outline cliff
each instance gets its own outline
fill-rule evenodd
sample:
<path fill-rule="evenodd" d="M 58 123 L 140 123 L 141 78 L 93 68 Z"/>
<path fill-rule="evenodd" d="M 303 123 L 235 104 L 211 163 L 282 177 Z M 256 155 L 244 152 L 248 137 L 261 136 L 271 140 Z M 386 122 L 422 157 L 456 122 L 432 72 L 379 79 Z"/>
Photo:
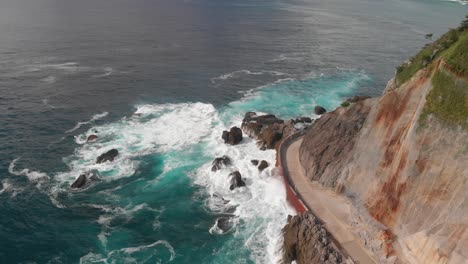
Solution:
<path fill-rule="evenodd" d="M 463 27 L 448 33 L 432 44 L 427 46 L 408 62 L 398 67 L 396 76 L 389 83 L 382 96 L 351 103 L 346 107 L 340 107 L 315 121 L 304 137 L 300 150 L 300 160 L 308 178 L 334 190 L 351 202 L 357 219 L 350 219 L 362 241 L 374 253 L 399 263 L 468 263 L 468 99 L 468 32 Z M 371 224 L 364 215 L 368 215 L 378 224 Z M 380 240 L 379 247 L 374 245 Z"/>

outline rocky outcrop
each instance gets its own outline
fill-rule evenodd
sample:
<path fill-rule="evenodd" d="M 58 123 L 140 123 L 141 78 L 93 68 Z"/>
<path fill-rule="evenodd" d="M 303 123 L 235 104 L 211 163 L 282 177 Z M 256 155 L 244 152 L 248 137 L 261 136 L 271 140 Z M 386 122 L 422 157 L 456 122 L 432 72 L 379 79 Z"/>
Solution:
<path fill-rule="evenodd" d="M 212 166 L 211 171 L 214 172 L 218 171 L 219 170 L 223 167 L 229 166 L 231 163 L 231 161 L 229 157 L 225 155 L 224 156 L 216 158 L 212 163 Z"/>
<path fill-rule="evenodd" d="M 249 137 L 253 138 L 257 141 L 257 145 L 261 150 L 270 149 L 274 149 L 276 145 L 283 137 L 283 131 L 285 127 L 285 121 L 276 117 L 276 116 L 271 114 L 263 115 L 258 116 L 255 112 L 247 112 L 243 120 L 241 128 Z"/>
<path fill-rule="evenodd" d="M 300 151 L 300 155 L 301 161 L 305 168 L 306 176 L 311 179 L 319 182 L 326 186 L 335 187 L 345 165 L 350 158 L 353 147 L 356 140 L 356 135 L 360 132 L 372 106 L 372 100 L 364 100 L 351 105 L 347 108 L 340 107 L 335 110 L 324 115 L 315 121 L 313 126 L 309 128 L 303 141 Z"/>
<path fill-rule="evenodd" d="M 327 112 L 326 109 L 321 106 L 315 106 L 314 111 L 316 115 L 321 115 Z"/>
<path fill-rule="evenodd" d="M 236 188 L 242 187 L 246 186 L 245 182 L 243 180 L 241 175 L 239 171 L 236 171 L 229 174 L 230 182 L 230 190 L 234 190 Z"/>
<path fill-rule="evenodd" d="M 313 214 L 307 213 L 302 213 L 304 214 L 293 216 L 289 216 L 287 225 L 283 229 L 284 240 L 283 245 L 283 262 L 289 264 L 294 260 L 298 264 L 332 264 L 345 263 L 343 255 L 336 247 L 333 243 L 329 234 L 320 222 Z"/>
<path fill-rule="evenodd" d="M 97 158 L 96 163 L 99 164 L 108 161 L 113 161 L 115 158 L 119 153 L 117 149 L 112 149 L 102 154 Z"/>
<path fill-rule="evenodd" d="M 235 145 L 240 144 L 238 143 L 242 142 L 243 136 L 242 131 L 240 128 L 236 127 L 233 127 L 229 130 L 231 131 L 223 131 L 222 138 L 226 144 Z"/>
<path fill-rule="evenodd" d="M 259 163 L 258 168 L 258 169 L 260 172 L 267 168 L 269 165 L 267 161 L 263 160 Z"/>
<path fill-rule="evenodd" d="M 97 141 L 98 136 L 94 134 L 90 135 L 87 137 L 87 143 L 94 142 L 96 139 Z"/>
<path fill-rule="evenodd" d="M 81 188 L 87 183 L 87 179 L 86 174 L 83 174 L 81 175 L 72 183 L 70 187 L 74 189 Z"/>
<path fill-rule="evenodd" d="M 368 240 L 383 238 L 380 248 L 384 257 L 394 256 L 404 263 L 452 264 L 465 263 L 468 258 L 468 209 L 466 205 L 468 200 L 468 132 L 463 127 L 451 126 L 432 116 L 426 118 L 423 125 L 420 121 L 421 114 L 425 108 L 427 96 L 433 88 L 432 76 L 436 70 L 450 72 L 437 63 L 432 66 L 421 70 L 408 81 L 398 86 L 392 80 L 381 98 L 357 100 L 345 108 L 340 107 L 316 120 L 304 137 L 300 150 L 300 159 L 308 178 L 332 189 L 350 199 L 359 215 L 367 215 L 385 227 L 385 237 L 381 231 L 375 232 L 365 222 L 358 224 L 360 236 Z M 467 82 L 455 74 L 451 75 L 459 82 Z"/>

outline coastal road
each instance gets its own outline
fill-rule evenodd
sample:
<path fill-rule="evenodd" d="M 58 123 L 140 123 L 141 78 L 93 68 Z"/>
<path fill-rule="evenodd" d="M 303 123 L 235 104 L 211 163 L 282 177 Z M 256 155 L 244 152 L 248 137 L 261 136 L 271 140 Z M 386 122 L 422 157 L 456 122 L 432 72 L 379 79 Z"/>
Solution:
<path fill-rule="evenodd" d="M 340 245 L 349 255 L 355 263 L 364 264 L 374 264 L 378 263 L 374 258 L 370 252 L 361 245 L 358 239 L 351 231 L 351 227 L 347 222 L 351 219 L 350 214 L 350 205 L 346 200 L 335 193 L 322 187 L 306 178 L 304 170 L 299 160 L 299 149 L 303 138 L 299 137 L 288 146 L 284 153 L 285 157 L 280 157 L 286 165 L 284 170 L 285 177 L 289 177 L 290 182 L 302 199 L 307 208 L 323 221 L 327 230 L 331 233 Z"/>

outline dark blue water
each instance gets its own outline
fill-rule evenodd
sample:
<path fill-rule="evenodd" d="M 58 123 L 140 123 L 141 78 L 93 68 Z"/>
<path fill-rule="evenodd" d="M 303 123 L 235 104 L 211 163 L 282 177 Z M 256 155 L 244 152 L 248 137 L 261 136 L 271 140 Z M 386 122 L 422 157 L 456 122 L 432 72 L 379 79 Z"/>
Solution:
<path fill-rule="evenodd" d="M 82 1 L 26 0 L 4 0 L 0 4 L 0 263 L 276 263 L 281 239 L 280 230 L 291 211 L 284 198 L 284 187 L 272 167 L 261 173 L 250 165 L 250 159 L 265 159 L 274 164 L 274 151 L 258 151 L 253 142 L 248 140 L 236 147 L 224 146 L 219 137 L 222 130 L 239 123 L 245 111 L 272 112 L 284 118 L 311 116 L 316 103 L 332 109 L 349 96 L 356 94 L 379 95 L 398 64 L 413 54 L 428 41 L 423 36 L 428 33 L 440 34 L 457 25 L 468 11 L 468 6 L 454 2 L 434 0 L 377 1 L 373 0 L 319 1 L 133 0 L 86 0 Z M 95 172 L 100 179 L 84 191 L 73 191 L 68 187 L 80 173 Z M 239 170 L 247 180 L 247 187 L 230 192 L 225 176 L 232 170 Z M 216 173 L 211 173 L 209 165 L 213 157 L 228 154 L 233 160 L 233 166 Z M 94 164 L 97 155 L 116 147 L 120 154 L 114 163 Z M 224 234 L 214 227 L 216 219 L 231 213 L 231 230 Z M 86 136 L 96 133 L 100 138 L 92 144 L 84 144 Z"/>

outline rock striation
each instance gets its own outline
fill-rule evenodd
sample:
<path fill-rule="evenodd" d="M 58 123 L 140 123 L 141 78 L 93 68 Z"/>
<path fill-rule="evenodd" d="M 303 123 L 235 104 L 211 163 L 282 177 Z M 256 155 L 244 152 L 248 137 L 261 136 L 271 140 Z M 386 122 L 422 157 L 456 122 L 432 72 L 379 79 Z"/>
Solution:
<path fill-rule="evenodd" d="M 333 243 L 329 234 L 320 222 L 313 214 L 307 213 L 302 213 L 304 214 L 293 216 L 289 216 L 287 225 L 283 229 L 284 240 L 283 249 L 283 263 L 288 264 L 295 260 L 297 264 L 334 264 L 345 263 L 343 255 L 336 247 Z"/>
<path fill-rule="evenodd" d="M 434 89 L 434 76 L 436 72 L 442 72 L 454 80 L 456 84 L 468 86 L 467 79 L 452 71 L 441 61 L 435 61 L 431 66 L 420 70 L 408 81 L 398 86 L 392 80 L 381 98 L 357 98 L 349 101 L 349 107 L 339 107 L 335 110 L 321 116 L 306 133 L 300 148 L 300 161 L 304 168 L 308 178 L 351 199 L 355 209 L 362 215 L 366 214 L 386 228 L 384 233 L 373 230 L 364 223 L 360 225 L 359 234 L 366 241 L 374 241 L 381 238 L 380 251 L 384 258 L 396 258 L 395 263 L 407 263 L 450 264 L 465 263 L 468 259 L 468 191 L 468 132 L 463 126 L 449 125 L 439 118 L 429 115 L 421 122 L 429 93 Z M 375 246 L 371 251 L 377 254 Z"/>

